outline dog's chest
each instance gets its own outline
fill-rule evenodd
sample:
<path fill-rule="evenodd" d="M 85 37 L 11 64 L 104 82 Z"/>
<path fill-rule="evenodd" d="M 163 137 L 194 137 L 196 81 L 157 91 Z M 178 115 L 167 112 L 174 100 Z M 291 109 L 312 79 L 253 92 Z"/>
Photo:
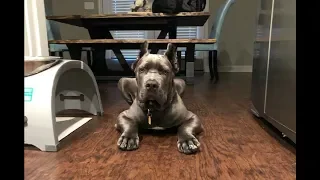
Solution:
<path fill-rule="evenodd" d="M 173 127 L 177 125 L 178 123 L 177 118 L 169 114 L 167 114 L 163 112 L 153 112 L 148 115 L 148 114 L 145 115 L 144 122 L 141 124 L 143 124 L 145 128 L 151 129 L 155 129 L 159 130 Z"/>

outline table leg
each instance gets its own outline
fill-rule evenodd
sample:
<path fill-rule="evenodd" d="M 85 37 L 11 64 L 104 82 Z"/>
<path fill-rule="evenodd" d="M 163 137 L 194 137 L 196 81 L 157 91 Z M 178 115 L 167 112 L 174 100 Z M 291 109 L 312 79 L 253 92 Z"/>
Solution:
<path fill-rule="evenodd" d="M 125 58 L 122 53 L 120 49 L 116 48 L 112 48 L 112 50 L 117 58 L 121 66 L 125 72 L 129 75 L 134 75 L 134 74 L 130 67 L 125 59 Z"/>
<path fill-rule="evenodd" d="M 185 74 L 185 68 L 184 66 L 184 70 L 182 70 L 182 61 L 181 56 L 182 58 L 181 53 L 181 51 L 177 51 L 177 57 L 179 68 L 179 73 L 178 71 L 177 75 Z"/>
<path fill-rule="evenodd" d="M 177 26 L 175 25 L 171 25 L 167 28 L 169 28 L 169 39 L 176 39 L 177 37 Z"/>
<path fill-rule="evenodd" d="M 104 46 L 95 46 L 93 51 L 92 54 L 92 69 L 93 73 L 97 76 L 101 76 L 106 75 L 106 74 L 108 71 L 108 67 L 106 63 L 105 54 L 106 49 L 102 47 Z M 97 28 L 88 28 L 88 31 L 90 35 L 91 39 L 104 39 L 105 37 L 105 31 Z"/>
<path fill-rule="evenodd" d="M 72 60 L 81 60 L 81 51 L 82 47 L 78 45 L 74 44 L 67 44 L 68 49 L 70 56 Z"/>
<path fill-rule="evenodd" d="M 105 54 L 105 48 L 102 46 L 94 46 L 94 51 L 92 53 L 92 70 L 95 76 L 104 76 L 106 75 L 108 71 L 108 67 L 106 63 Z"/>
<path fill-rule="evenodd" d="M 186 73 L 185 71 L 186 75 L 186 83 L 189 84 L 193 84 L 194 82 L 194 60 L 195 48 L 195 44 L 189 44 L 186 48 Z"/>
<path fill-rule="evenodd" d="M 162 29 L 159 34 L 157 38 L 158 39 L 165 39 L 165 38 L 169 31 L 167 30 L 169 29 Z M 150 49 L 151 47 L 151 52 L 149 53 L 153 54 L 157 54 L 159 50 L 160 49 L 156 47 L 156 44 L 152 45 L 151 45 Z"/>
<path fill-rule="evenodd" d="M 112 50 L 117 58 L 121 66 L 126 73 L 128 73 L 128 75 L 134 75 L 134 74 L 129 65 L 125 59 L 120 49 L 121 48 L 112 48 Z M 109 30 L 104 32 L 106 33 L 106 38 L 109 39 L 113 39 L 113 37 Z"/>

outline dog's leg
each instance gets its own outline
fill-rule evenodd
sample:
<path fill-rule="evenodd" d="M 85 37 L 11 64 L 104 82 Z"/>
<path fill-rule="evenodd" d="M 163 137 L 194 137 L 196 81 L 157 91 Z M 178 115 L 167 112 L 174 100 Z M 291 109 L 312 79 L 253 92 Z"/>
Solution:
<path fill-rule="evenodd" d="M 121 78 L 118 83 L 118 88 L 120 91 L 123 97 L 128 104 L 131 105 L 136 97 L 137 88 L 137 83 L 135 78 Z"/>
<path fill-rule="evenodd" d="M 138 126 L 138 124 L 133 120 L 126 116 L 126 111 L 123 111 L 118 117 L 116 127 L 121 133 L 121 135 L 119 139 L 118 140 L 117 145 L 121 150 L 125 150 L 128 151 L 138 149 L 139 145 Z"/>
<path fill-rule="evenodd" d="M 189 111 L 190 114 L 189 119 L 184 122 L 183 123 L 178 129 L 178 139 L 177 146 L 179 151 L 185 154 L 190 154 L 194 153 L 198 151 L 200 147 L 200 144 L 198 140 L 195 136 L 203 131 L 203 128 L 199 118 L 198 117 L 198 116 Z"/>
<path fill-rule="evenodd" d="M 186 84 L 184 80 L 183 79 L 175 78 L 174 81 L 175 87 L 177 91 L 181 98 L 183 96 L 185 89 Z"/>

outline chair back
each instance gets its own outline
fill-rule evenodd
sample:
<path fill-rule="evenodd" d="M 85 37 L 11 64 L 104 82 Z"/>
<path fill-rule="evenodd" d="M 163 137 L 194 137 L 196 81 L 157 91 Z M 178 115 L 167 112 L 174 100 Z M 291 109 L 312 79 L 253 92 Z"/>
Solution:
<path fill-rule="evenodd" d="M 225 17 L 228 12 L 230 8 L 235 2 L 235 0 L 226 0 L 224 4 L 221 5 L 217 12 L 216 17 L 212 26 L 211 31 L 209 37 L 209 38 L 213 38 L 217 40 L 218 43 L 220 36 L 222 28 L 225 18 Z"/>

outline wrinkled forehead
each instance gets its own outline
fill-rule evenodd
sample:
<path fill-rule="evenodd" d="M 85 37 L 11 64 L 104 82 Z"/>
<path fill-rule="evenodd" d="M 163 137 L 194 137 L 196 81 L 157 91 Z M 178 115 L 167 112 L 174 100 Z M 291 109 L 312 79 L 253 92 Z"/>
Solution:
<path fill-rule="evenodd" d="M 145 67 L 149 69 L 152 68 L 156 68 L 163 67 L 161 68 L 172 69 L 171 64 L 167 58 L 165 57 L 167 56 L 156 54 L 147 54 L 141 58 L 139 63 L 139 67 Z"/>

